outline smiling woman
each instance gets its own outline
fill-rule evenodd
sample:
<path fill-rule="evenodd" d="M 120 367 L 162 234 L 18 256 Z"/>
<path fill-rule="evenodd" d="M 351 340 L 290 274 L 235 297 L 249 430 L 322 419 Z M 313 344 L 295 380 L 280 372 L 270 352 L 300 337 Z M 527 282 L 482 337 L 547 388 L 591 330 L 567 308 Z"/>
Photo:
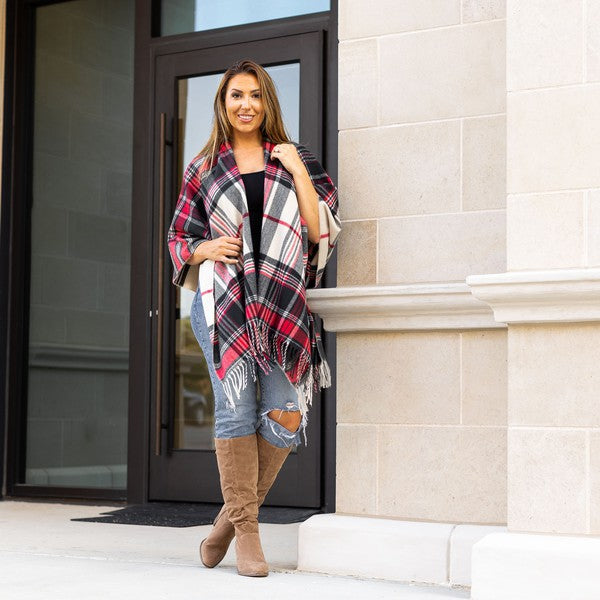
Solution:
<path fill-rule="evenodd" d="M 206 144 L 184 173 L 180 196 L 169 231 L 168 242 L 175 271 L 173 282 L 181 287 L 189 278 L 185 265 L 197 266 L 198 281 L 191 314 L 194 331 L 209 366 L 215 401 L 215 448 L 225 504 L 209 537 L 201 543 L 200 554 L 204 566 L 214 567 L 221 561 L 235 534 L 238 572 L 252 577 L 269 574 L 258 535 L 257 511 L 292 448 L 306 439 L 307 413 L 314 393 L 330 385 L 330 375 L 317 328 L 306 301 L 306 287 L 317 287 L 340 230 L 336 187 L 308 148 L 291 141 L 284 127 L 274 82 L 264 68 L 249 59 L 235 63 L 225 72 L 215 95 L 213 129 Z"/>
<path fill-rule="evenodd" d="M 175 289 L 180 309 L 176 323 L 175 376 L 174 426 L 175 430 L 174 442 L 176 450 L 197 451 L 197 455 L 208 461 L 205 451 L 212 453 L 214 449 L 214 398 L 207 366 L 191 328 L 190 314 L 198 279 L 196 272 L 195 283 Z M 178 112 L 182 124 L 181 151 L 177 156 L 180 176 L 209 136 L 215 92 L 224 73 L 224 69 L 218 74 L 214 73 L 177 78 Z M 300 65 L 298 61 L 265 67 L 276 85 L 284 122 L 291 139 L 299 139 L 300 90 Z M 248 190 L 248 200 L 251 201 L 250 188 L 257 187 L 262 190 L 264 186 L 264 161 L 249 175 L 244 175 L 244 184 Z M 251 209 L 251 222 L 254 247 L 259 247 L 262 213 Z M 280 487 L 272 492 L 270 498 L 276 498 L 276 493 L 289 493 Z M 202 399 L 202 410 L 194 408 L 198 405 L 197 398 Z M 214 493 L 219 494 L 217 481 Z M 299 457 L 293 452 L 294 461 Z M 195 467 L 200 471 L 204 467 L 200 466 Z M 258 253 L 254 254 L 258 262 Z M 293 494 L 296 499 L 300 494 Z M 255 267 L 258 272 L 258 263 Z"/>

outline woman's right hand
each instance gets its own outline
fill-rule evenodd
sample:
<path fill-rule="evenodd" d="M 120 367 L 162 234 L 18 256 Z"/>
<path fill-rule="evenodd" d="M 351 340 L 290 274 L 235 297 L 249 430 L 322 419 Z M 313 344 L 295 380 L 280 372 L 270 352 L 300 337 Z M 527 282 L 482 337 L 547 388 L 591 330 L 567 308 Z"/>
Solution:
<path fill-rule="evenodd" d="M 192 256 L 188 261 L 191 264 L 198 264 L 202 262 L 206 259 L 232 264 L 237 262 L 241 262 L 243 244 L 241 239 L 237 237 L 221 236 L 214 239 L 205 241 L 198 245 Z"/>

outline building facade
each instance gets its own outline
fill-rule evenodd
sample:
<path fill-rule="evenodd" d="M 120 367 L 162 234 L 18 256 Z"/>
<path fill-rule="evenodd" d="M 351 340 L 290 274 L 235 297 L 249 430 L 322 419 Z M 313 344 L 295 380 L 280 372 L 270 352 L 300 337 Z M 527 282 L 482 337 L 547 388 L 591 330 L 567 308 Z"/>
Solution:
<path fill-rule="evenodd" d="M 201 359 L 189 331 L 189 296 L 168 286 L 170 266 L 160 250 L 183 164 L 205 136 L 210 93 L 223 70 L 237 57 L 248 56 L 269 67 L 281 93 L 288 131 L 315 150 L 338 185 L 343 230 L 323 288 L 310 291 L 309 304 L 322 320 L 335 381 L 312 410 L 310 449 L 296 451 L 269 501 L 274 504 L 322 509 L 300 526 L 299 568 L 446 585 L 472 585 L 472 598 L 595 598 L 600 540 L 600 416 L 597 400 L 600 377 L 600 97 L 600 3 L 595 0 L 531 1 L 479 0 L 377 1 L 287 2 L 284 14 L 261 13 L 258 3 L 234 2 L 239 10 L 210 11 L 205 2 L 71 0 L 64 2 L 9 2 L 6 11 L 6 59 L 2 213 L 3 415 L 5 419 L 4 496 L 117 498 L 132 502 L 171 500 L 218 502 L 219 495 L 211 443 L 211 397 Z"/>

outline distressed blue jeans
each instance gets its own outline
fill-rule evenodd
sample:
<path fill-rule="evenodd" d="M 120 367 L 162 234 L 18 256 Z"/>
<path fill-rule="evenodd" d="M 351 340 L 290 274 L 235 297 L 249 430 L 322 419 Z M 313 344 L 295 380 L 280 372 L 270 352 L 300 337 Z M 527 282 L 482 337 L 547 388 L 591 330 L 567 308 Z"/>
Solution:
<path fill-rule="evenodd" d="M 304 415 L 297 431 L 293 432 L 269 417 L 268 413 L 272 411 L 299 411 L 299 404 L 296 390 L 278 364 L 271 362 L 273 368 L 267 375 L 257 366 L 257 379 L 255 383 L 250 376 L 246 388 L 241 391 L 240 399 L 235 401 L 235 409 L 230 408 L 227 403 L 227 398 L 221 381 L 217 376 L 212 357 L 212 346 L 202 304 L 201 293 L 197 291 L 192 302 L 190 318 L 192 329 L 206 360 L 212 384 L 215 406 L 215 438 L 230 438 L 246 436 L 257 432 L 270 443 L 278 447 L 287 447 L 300 444 L 302 432 L 306 426 L 306 415 Z M 257 382 L 260 387 L 260 400 L 257 399 Z"/>

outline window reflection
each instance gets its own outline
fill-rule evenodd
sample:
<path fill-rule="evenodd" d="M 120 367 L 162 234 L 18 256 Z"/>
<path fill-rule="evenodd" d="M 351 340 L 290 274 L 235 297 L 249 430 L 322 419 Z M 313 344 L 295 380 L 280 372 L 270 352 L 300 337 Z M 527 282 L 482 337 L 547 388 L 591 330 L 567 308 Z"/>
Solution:
<path fill-rule="evenodd" d="M 134 0 L 121 0 L 117 6 L 112 0 L 74 0 L 36 8 L 34 122 L 32 164 L 33 194 L 31 222 L 31 264 L 27 399 L 27 435 L 25 483 L 32 485 L 126 489 L 128 396 L 132 155 Z"/>
<path fill-rule="evenodd" d="M 212 0 L 161 0 L 161 35 L 171 35 L 252 23 L 281 18 L 330 10 L 330 0 L 279 0 L 275 1 L 259 0 L 250 2 L 242 0 L 220 0 L 216 2 Z"/>

